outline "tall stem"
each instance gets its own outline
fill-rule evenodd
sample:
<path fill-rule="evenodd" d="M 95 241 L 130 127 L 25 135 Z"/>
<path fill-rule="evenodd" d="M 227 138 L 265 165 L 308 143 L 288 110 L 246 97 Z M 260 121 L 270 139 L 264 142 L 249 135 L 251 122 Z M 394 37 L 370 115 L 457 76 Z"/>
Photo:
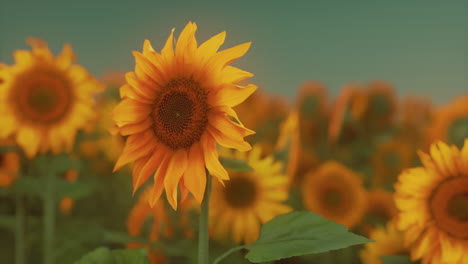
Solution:
<path fill-rule="evenodd" d="M 53 171 L 46 172 L 47 176 L 44 198 L 43 200 L 44 204 L 44 253 L 44 264 L 52 264 L 53 262 L 54 255 L 53 251 L 54 237 L 55 213 L 55 175 Z"/>
<path fill-rule="evenodd" d="M 16 217 L 15 240 L 15 263 L 18 264 L 24 264 L 25 262 L 25 245 L 24 232 L 25 216 L 25 212 L 23 196 L 21 194 L 17 194 L 16 199 Z"/>
<path fill-rule="evenodd" d="M 208 235 L 209 217 L 209 204 L 211 192 L 211 185 L 212 179 L 211 175 L 207 171 L 207 181 L 206 188 L 204 196 L 201 207 L 199 222 L 199 226 L 198 249 L 198 264 L 208 264 L 209 260 L 209 239 Z"/>

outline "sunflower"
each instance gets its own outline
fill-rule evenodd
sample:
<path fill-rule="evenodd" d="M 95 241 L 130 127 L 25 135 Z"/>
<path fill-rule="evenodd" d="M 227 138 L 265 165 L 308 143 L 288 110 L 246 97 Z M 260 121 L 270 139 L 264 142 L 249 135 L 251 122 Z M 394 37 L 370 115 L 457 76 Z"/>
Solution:
<path fill-rule="evenodd" d="M 379 225 L 384 224 L 393 219 L 398 212 L 393 199 L 392 193 L 386 191 L 382 189 L 375 189 L 368 192 L 366 197 L 367 199 L 367 205 L 364 218 L 364 222 L 362 225 L 362 229 L 365 233 L 369 233 L 373 228 Z"/>
<path fill-rule="evenodd" d="M 258 91 L 244 101 L 246 102 L 239 105 L 234 108 L 238 114 L 239 118 L 243 120 L 246 126 L 251 128 L 256 131 L 256 134 L 246 138 L 247 141 L 252 144 L 262 144 L 265 155 L 273 153 L 275 145 L 279 139 L 281 127 L 282 123 L 287 119 L 289 112 L 289 107 L 287 102 L 284 97 L 280 96 L 267 94 L 264 90 L 256 90 Z"/>
<path fill-rule="evenodd" d="M 311 171 L 305 175 L 302 192 L 304 205 L 306 209 L 319 214 L 326 218 L 351 228 L 359 222 L 365 213 L 366 205 L 366 194 L 360 176 L 351 170 L 334 161 L 328 161 L 322 165 L 315 171 Z"/>
<path fill-rule="evenodd" d="M 400 230 L 405 231 L 405 244 L 411 247 L 411 260 L 422 259 L 422 263 L 446 263 L 457 264 L 468 263 L 468 237 L 468 139 L 465 139 L 464 146 L 460 151 L 456 146 L 451 147 L 441 141 L 431 145 L 429 154 L 419 151 L 419 155 L 423 166 L 406 170 L 400 174 L 398 182 L 395 186 L 395 202 L 399 211 L 397 225 Z"/>
<path fill-rule="evenodd" d="M 20 158 L 18 153 L 14 152 L 3 152 L 5 153 L 0 153 L 0 187 L 8 187 L 16 180 L 18 171 L 19 171 L 20 165 Z"/>
<path fill-rule="evenodd" d="M 298 113 L 298 127 L 299 139 L 302 145 L 312 146 L 318 143 L 326 132 L 325 132 L 324 128 L 326 128 L 329 106 L 327 91 L 325 86 L 318 82 L 310 81 L 301 85 L 301 86 L 297 92 L 295 102 L 295 108 Z"/>
<path fill-rule="evenodd" d="M 367 96 L 368 98 L 368 105 L 367 110 L 365 114 L 365 120 L 370 129 L 379 131 L 387 127 L 394 121 L 396 111 L 397 107 L 397 101 L 394 87 L 390 83 L 383 81 L 377 80 L 379 81 L 373 81 L 368 84 Z"/>
<path fill-rule="evenodd" d="M 262 152 L 260 146 L 256 145 L 249 153 L 223 153 L 223 156 L 232 157 L 247 161 L 249 165 L 253 168 L 253 172 L 230 172 L 231 181 L 226 182 L 225 186 L 218 182 L 213 182 L 213 189 L 212 198 L 210 201 L 210 218 L 211 230 L 213 234 L 217 239 L 224 240 L 230 234 L 234 242 L 238 244 L 243 242 L 247 244 L 251 243 L 257 239 L 259 235 L 260 225 L 270 220 L 275 216 L 289 212 L 292 209 L 282 203 L 288 199 L 288 181 L 287 177 L 281 174 L 283 164 L 274 160 L 272 156 L 261 159 Z"/>
<path fill-rule="evenodd" d="M 465 94 L 456 98 L 451 102 L 436 109 L 434 115 L 433 119 L 429 127 L 428 139 L 428 143 L 432 143 L 440 140 L 450 144 L 454 144 L 460 148 L 462 145 L 465 138 L 468 137 L 468 94 Z"/>
<path fill-rule="evenodd" d="M 100 83 L 95 79 L 81 66 L 72 63 L 75 57 L 70 45 L 65 45 L 60 55 L 54 57 L 45 42 L 39 39 L 28 38 L 28 42 L 32 47 L 32 51 L 18 50 L 13 53 L 16 64 L 9 66 L 3 65 L 0 69 L 0 78 L 2 82 L 0 86 L 0 122 L 3 126 L 0 130 L 0 138 L 4 138 L 15 134 L 17 144 L 22 147 L 29 158 L 34 157 L 38 152 L 43 153 L 51 150 L 55 154 L 64 151 L 71 151 L 77 129 L 82 129 L 94 116 L 94 101 L 92 96 L 103 88 Z"/>
<path fill-rule="evenodd" d="M 122 153 L 116 163 L 114 171 L 134 160 L 133 173 L 133 190 L 137 190 L 154 172 L 154 185 L 150 201 L 151 206 L 156 203 L 165 188 L 167 198 L 173 209 L 177 208 L 179 182 L 182 192 L 190 191 L 200 204 L 206 188 L 206 168 L 210 174 L 220 180 L 229 180 L 228 174 L 218 159 L 216 144 L 245 151 L 250 150 L 251 146 L 242 138 L 255 133 L 242 125 L 232 107 L 238 105 L 257 89 L 255 85 L 240 86 L 233 84 L 254 75 L 227 64 L 244 55 L 250 47 L 250 43 L 243 44 L 218 52 L 217 51 L 225 39 L 225 32 L 220 33 L 197 47 L 195 36 L 196 24 L 189 22 L 180 35 L 174 49 L 173 31 L 170 35 L 160 54 L 153 50 L 149 41 L 144 42 L 143 53 L 134 52 L 136 63 L 135 72 L 126 73 L 126 83 L 120 90 L 122 101 L 114 108 L 113 117 L 121 135 L 128 136 Z"/>
<path fill-rule="evenodd" d="M 388 222 L 386 227 L 382 227 L 374 229 L 370 234 L 369 238 L 376 242 L 368 243 L 366 244 L 364 249 L 360 253 L 360 257 L 363 264 L 384 264 L 380 258 L 384 256 L 397 255 L 407 255 L 409 252 L 407 248 L 403 245 L 403 233 L 397 230 L 392 222 Z"/>
<path fill-rule="evenodd" d="M 398 139 L 394 139 L 383 143 L 378 144 L 375 154 L 372 156 L 371 161 L 374 173 L 372 179 L 374 188 L 392 186 L 395 182 L 398 176 L 403 169 L 408 168 L 412 166 L 415 158 L 413 147 L 408 142 Z"/>
<path fill-rule="evenodd" d="M 339 140 L 352 141 L 359 136 L 359 126 L 366 111 L 368 106 L 368 99 L 363 87 L 360 84 L 352 83 L 344 86 L 340 92 L 334 104 L 331 114 L 328 129 L 328 138 L 331 143 L 337 143 Z"/>
<path fill-rule="evenodd" d="M 419 142 L 423 138 L 423 134 L 427 128 L 431 121 L 433 114 L 433 103 L 431 99 L 426 97 L 420 97 L 409 95 L 404 98 L 401 104 L 399 111 L 399 120 L 402 131 L 402 137 L 410 139 L 408 140 Z"/>

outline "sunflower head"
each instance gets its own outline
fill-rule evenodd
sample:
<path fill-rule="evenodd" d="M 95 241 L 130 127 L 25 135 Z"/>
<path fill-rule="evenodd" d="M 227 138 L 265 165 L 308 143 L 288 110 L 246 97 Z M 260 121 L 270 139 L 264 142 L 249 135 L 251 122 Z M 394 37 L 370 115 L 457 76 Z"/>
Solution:
<path fill-rule="evenodd" d="M 468 94 L 466 94 L 456 98 L 449 103 L 441 106 L 436 109 L 431 123 L 428 130 L 428 143 L 432 143 L 440 140 L 450 144 L 454 144 L 458 147 L 461 148 L 466 137 L 468 137 Z"/>
<path fill-rule="evenodd" d="M 304 144 L 311 145 L 317 144 L 325 134 L 326 132 L 324 128 L 326 128 L 329 107 L 328 104 L 328 97 L 326 88 L 322 83 L 311 81 L 303 84 L 299 89 L 296 95 L 295 107 L 298 114 L 298 125 L 300 141 Z"/>
<path fill-rule="evenodd" d="M 257 89 L 255 85 L 240 86 L 235 84 L 254 75 L 228 64 L 244 55 L 250 47 L 250 43 L 243 44 L 218 52 L 225 39 L 225 31 L 198 46 L 195 36 L 196 24 L 189 22 L 183 30 L 174 46 L 173 30 L 160 53 L 154 50 L 147 39 L 144 43 L 142 53 L 134 52 L 136 63 L 135 71 L 125 74 L 126 83 L 120 89 L 121 100 L 113 112 L 113 118 L 121 135 L 128 136 L 122 153 L 116 163 L 114 171 L 126 164 L 134 161 L 133 172 L 133 186 L 135 191 L 154 174 L 154 184 L 150 198 L 150 204 L 155 205 L 165 188 L 167 198 L 173 208 L 177 208 L 179 185 L 182 193 L 191 192 L 197 201 L 202 201 L 206 185 L 206 170 L 213 176 L 221 180 L 228 180 L 229 176 L 218 160 L 217 143 L 225 147 L 247 151 L 252 147 L 242 138 L 255 133 L 243 126 L 232 107 L 241 103 Z"/>
<path fill-rule="evenodd" d="M 365 115 L 365 120 L 370 129 L 379 131 L 388 127 L 394 120 L 395 115 L 396 111 L 396 96 L 394 88 L 390 83 L 383 81 L 373 81 L 368 84 L 368 89 L 367 94 L 368 106 Z"/>
<path fill-rule="evenodd" d="M 287 212 L 292 209 L 282 203 L 288 199 L 288 178 L 281 173 L 282 167 L 282 163 L 275 161 L 271 155 L 261 159 L 262 153 L 261 148 L 256 144 L 250 153 L 234 152 L 236 153 L 223 152 L 223 156 L 226 156 L 247 161 L 249 165 L 253 168 L 253 172 L 229 172 L 231 180 L 226 182 L 224 187 L 220 182 L 214 182 L 212 197 L 210 201 L 210 218 L 211 230 L 216 239 L 225 240 L 229 234 L 235 243 L 244 243 L 248 244 L 258 239 L 259 233 L 260 225 L 270 220 L 276 216 Z"/>
<path fill-rule="evenodd" d="M 363 116 L 367 110 L 368 106 L 367 105 L 368 101 L 364 89 L 360 84 L 354 83 L 350 83 L 343 87 L 334 104 L 331 114 L 328 129 L 328 138 L 331 143 L 344 142 L 349 142 L 357 139 L 360 135 L 359 127 L 361 123 Z"/>
<path fill-rule="evenodd" d="M 460 150 L 455 146 L 449 146 L 441 141 L 431 145 L 429 154 L 418 152 L 423 166 L 405 170 L 400 174 L 398 182 L 395 186 L 395 202 L 399 211 L 397 221 L 397 226 L 400 230 L 405 231 L 405 244 L 411 248 L 411 256 L 412 260 L 422 259 L 422 263 L 452 263 L 457 264 L 468 263 L 468 255 L 464 254 L 468 249 L 468 139 L 465 139 L 464 147 Z"/>
<path fill-rule="evenodd" d="M 305 208 L 321 215 L 326 218 L 337 222 L 351 228 L 359 222 L 365 213 L 366 205 L 366 195 L 363 187 L 361 178 L 358 174 L 338 163 L 334 161 L 328 161 L 319 167 L 317 170 L 311 171 L 305 175 L 302 191 L 303 201 Z"/>
<path fill-rule="evenodd" d="M 55 57 L 50 51 L 46 43 L 39 39 L 31 39 L 27 41 L 32 47 L 32 51 L 18 50 L 14 52 L 15 65 L 9 66 L 3 65 L 0 69 L 0 120 L 2 126 L 0 133 L 0 139 L 14 134 L 17 144 L 23 148 L 28 157 L 33 157 L 39 152 L 44 153 L 51 150 L 55 154 L 63 151 L 71 151 L 77 129 L 84 129 L 89 121 L 94 117 L 94 106 L 93 95 L 102 90 L 102 85 L 95 79 L 82 67 L 73 63 L 75 57 L 70 45 L 65 45 L 61 54 Z"/>

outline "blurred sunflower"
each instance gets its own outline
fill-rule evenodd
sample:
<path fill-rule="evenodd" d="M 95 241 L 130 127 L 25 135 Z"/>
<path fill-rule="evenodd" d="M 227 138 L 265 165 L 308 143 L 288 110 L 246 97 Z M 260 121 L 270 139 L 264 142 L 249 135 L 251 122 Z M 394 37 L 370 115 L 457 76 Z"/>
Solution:
<path fill-rule="evenodd" d="M 409 143 L 413 145 L 417 146 L 417 148 L 421 147 L 422 141 L 426 132 L 426 130 L 430 123 L 433 115 L 433 103 L 430 98 L 413 96 L 407 96 L 403 99 L 399 109 L 399 122 L 401 129 L 401 137 Z"/>
<path fill-rule="evenodd" d="M 306 209 L 319 214 L 326 218 L 351 228 L 357 224 L 362 218 L 365 212 L 366 206 L 366 194 L 360 176 L 351 170 L 334 161 L 328 161 L 322 165 L 315 171 L 311 171 L 305 175 L 302 192 L 304 205 Z"/>
<path fill-rule="evenodd" d="M 18 172 L 20 168 L 20 158 L 18 153 L 14 152 L 3 152 L 5 153 L 0 153 L 0 187 L 9 187 L 16 180 Z"/>
<path fill-rule="evenodd" d="M 74 205 L 74 201 L 73 198 L 67 196 L 62 198 L 59 205 L 60 211 L 63 215 L 68 215 L 70 214 L 72 210 Z M 71 169 L 62 174 L 62 178 L 69 182 L 75 182 L 78 178 L 78 171 L 75 169 Z"/>
<path fill-rule="evenodd" d="M 112 112 L 118 103 L 114 101 L 109 99 L 100 103 L 100 107 L 99 112 L 100 119 L 98 127 L 98 131 L 99 137 L 96 142 L 99 148 L 104 154 L 108 161 L 115 162 L 118 158 L 124 147 L 125 142 L 123 137 L 115 132 L 115 125 L 111 122 Z"/>
<path fill-rule="evenodd" d="M 423 152 L 418 153 L 424 166 L 406 170 L 399 175 L 399 180 L 395 187 L 395 202 L 399 212 L 397 219 L 397 228 L 405 232 L 405 245 L 411 246 L 411 260 L 421 259 L 423 263 L 446 263 L 457 264 L 468 263 L 468 237 L 468 140 L 467 138 L 461 151 L 455 146 L 451 147 L 441 141 L 430 146 L 430 155 Z"/>
<path fill-rule="evenodd" d="M 365 248 L 360 253 L 360 257 L 363 264 L 383 264 L 383 262 L 380 258 L 383 256 L 398 255 L 407 255 L 410 251 L 404 246 L 403 239 L 403 233 L 397 230 L 392 222 L 388 222 L 386 228 L 382 227 L 374 229 L 370 234 L 369 238 L 375 242 L 365 244 Z"/>
<path fill-rule="evenodd" d="M 408 168 L 412 166 L 415 158 L 414 150 L 412 146 L 403 140 L 395 139 L 383 143 L 377 144 L 377 148 L 375 154 L 372 156 L 371 161 L 373 168 L 372 184 L 374 188 L 380 188 L 391 187 L 396 181 L 398 176 L 403 169 Z"/>
<path fill-rule="evenodd" d="M 368 97 L 363 87 L 359 84 L 352 83 L 344 86 L 340 92 L 334 103 L 331 114 L 328 129 L 328 138 L 331 143 L 336 143 L 341 140 L 345 142 L 351 142 L 361 135 L 359 129 L 362 119 L 368 107 Z"/>
<path fill-rule="evenodd" d="M 155 242 L 161 239 L 167 239 L 172 237 L 179 231 L 181 231 L 185 237 L 190 237 L 193 235 L 193 231 L 189 225 L 188 220 L 190 211 L 194 205 L 191 199 L 184 200 L 181 204 L 181 207 L 177 215 L 178 219 L 175 221 L 168 212 L 164 200 L 160 200 L 151 208 L 147 200 L 151 197 L 152 188 L 147 188 L 141 193 L 137 202 L 131 210 L 128 216 L 127 223 L 127 230 L 130 236 L 136 237 L 145 236 L 147 235 L 150 242 Z M 155 250 L 149 245 L 144 245 L 137 243 L 131 243 L 126 246 L 129 248 L 146 248 L 148 251 L 148 256 L 152 264 L 165 263 L 165 258 L 163 252 L 159 250 Z M 147 221 L 150 221 L 148 226 L 146 226 Z"/>
<path fill-rule="evenodd" d="M 428 132 L 428 143 L 432 143 L 440 140 L 455 145 L 460 148 L 463 144 L 464 139 L 468 137 L 468 94 L 465 94 L 456 98 L 450 102 L 436 109 L 430 126 Z"/>
<path fill-rule="evenodd" d="M 259 88 L 241 104 L 234 107 L 233 108 L 238 115 L 241 120 L 242 118 L 243 124 L 247 127 L 254 128 L 259 125 L 260 121 L 267 117 L 269 113 L 268 112 L 267 107 L 269 100 L 267 92 L 263 89 Z"/>
<path fill-rule="evenodd" d="M 253 75 L 228 64 L 244 55 L 250 47 L 250 42 L 217 52 L 225 38 L 225 32 L 220 33 L 197 47 L 197 42 L 195 38 L 196 24 L 189 22 L 180 35 L 174 48 L 173 30 L 160 54 L 155 51 L 148 40 L 144 42 L 143 53 L 134 52 L 136 63 L 135 72 L 126 73 L 127 84 L 121 87 L 120 93 L 123 100 L 114 108 L 113 117 L 121 135 L 128 136 L 122 153 L 116 163 L 114 171 L 119 169 L 126 164 L 135 160 L 133 174 L 133 187 L 135 192 L 154 172 L 154 183 L 150 204 L 154 206 L 165 188 L 167 199 L 173 208 L 177 209 L 178 185 L 182 192 L 190 191 L 200 204 L 206 188 L 206 168 L 212 176 L 220 180 L 229 180 L 228 174 L 218 159 L 216 144 L 245 151 L 250 150 L 251 146 L 242 138 L 255 133 L 242 125 L 232 107 L 241 103 L 256 90 L 257 86 L 249 84 L 243 88 L 234 84 Z"/>
<path fill-rule="evenodd" d="M 287 177 L 281 174 L 282 166 L 281 162 L 275 162 L 272 155 L 262 159 L 261 148 L 257 145 L 248 153 L 244 153 L 238 152 L 234 153 L 224 152 L 223 156 L 231 157 L 247 161 L 249 165 L 253 168 L 253 172 L 229 172 L 231 179 L 223 186 L 218 182 L 213 182 L 213 190 L 212 197 L 210 201 L 210 218 L 211 230 L 216 238 L 224 241 L 229 233 L 236 244 L 244 243 L 249 244 L 256 240 L 259 235 L 260 225 L 270 220 L 274 217 L 291 211 L 290 207 L 283 204 L 288 198 L 288 181 Z"/>
<path fill-rule="evenodd" d="M 387 82 L 378 80 L 369 83 L 367 93 L 368 101 L 368 105 L 367 109 L 365 113 L 365 122 L 369 127 L 369 129 L 376 131 L 380 131 L 388 127 L 394 121 L 397 107 L 397 100 L 395 90 L 391 84 Z"/>
<path fill-rule="evenodd" d="M 323 84 L 315 81 L 309 81 L 301 85 L 296 94 L 295 105 L 298 115 L 298 131 L 300 143 L 301 145 L 312 146 L 318 143 L 323 138 L 326 133 L 326 127 L 328 122 L 329 108 L 328 96 L 326 88 Z"/>
<path fill-rule="evenodd" d="M 374 228 L 380 225 L 382 225 L 392 220 L 398 211 L 395 205 L 393 198 L 392 193 L 386 191 L 382 189 L 375 189 L 368 192 L 366 197 L 367 199 L 367 204 L 364 217 L 363 216 L 364 223 L 360 226 L 363 231 L 367 234 Z"/>
<path fill-rule="evenodd" d="M 290 150 L 295 152 L 294 156 L 295 160 L 288 161 L 291 165 L 288 164 L 288 176 L 292 184 L 296 186 L 301 186 L 305 178 L 307 173 L 310 171 L 316 170 L 320 165 L 320 161 L 316 154 L 312 152 L 302 148 L 301 146 L 294 148 Z"/>
<path fill-rule="evenodd" d="M 284 97 L 275 95 L 269 95 L 263 90 L 258 90 L 254 94 L 245 100 L 245 102 L 239 105 L 234 108 L 238 114 L 239 118 L 244 121 L 245 125 L 256 131 L 256 134 L 246 138 L 247 141 L 252 144 L 262 144 L 263 154 L 268 155 L 273 153 L 280 136 L 282 123 L 286 121 L 289 113 L 289 107 L 287 102 Z"/>
<path fill-rule="evenodd" d="M 22 147 L 29 158 L 34 157 L 38 152 L 44 153 L 50 150 L 55 154 L 64 151 L 71 151 L 77 129 L 83 129 L 94 116 L 94 104 L 93 95 L 102 90 L 102 86 L 82 67 L 72 63 L 75 57 L 70 45 L 65 45 L 60 55 L 54 57 L 45 42 L 39 39 L 29 38 L 28 42 L 32 47 L 32 51 L 18 50 L 13 53 L 16 64 L 9 66 L 3 65 L 0 69 L 0 77 L 3 81 L 0 85 L 0 122 L 3 126 L 0 130 L 0 139 L 15 134 L 17 144 Z"/>

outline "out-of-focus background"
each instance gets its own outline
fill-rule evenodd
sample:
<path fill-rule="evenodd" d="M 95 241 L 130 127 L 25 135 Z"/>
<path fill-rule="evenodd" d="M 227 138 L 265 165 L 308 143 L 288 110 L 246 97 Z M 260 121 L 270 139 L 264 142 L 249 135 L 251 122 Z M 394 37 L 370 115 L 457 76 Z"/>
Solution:
<path fill-rule="evenodd" d="M 293 1 L 113 1 L 63 1 L 57 0 L 35 1 L 16 1 L 0 0 L 0 62 L 12 63 L 12 51 L 19 48 L 27 48 L 25 38 L 31 36 L 42 38 L 48 42 L 53 52 L 57 54 L 65 42 L 71 43 L 79 58 L 79 62 L 97 76 L 112 70 L 131 71 L 135 62 L 130 51 L 141 50 L 144 38 L 151 40 L 155 48 L 161 47 L 173 26 L 178 33 L 189 20 L 198 23 L 197 37 L 200 43 L 216 33 L 226 30 L 228 34 L 224 48 L 252 40 L 253 46 L 247 55 L 235 64 L 256 74 L 252 81 L 269 92 L 280 93 L 292 99 L 298 86 L 306 80 L 319 80 L 326 84 L 331 94 L 335 96 L 345 82 L 367 82 L 374 79 L 383 79 L 392 83 L 399 94 L 415 93 L 429 95 L 439 104 L 447 102 L 455 96 L 466 91 L 468 87 L 468 1 L 341 1 L 304 1 L 300 3 Z"/>

